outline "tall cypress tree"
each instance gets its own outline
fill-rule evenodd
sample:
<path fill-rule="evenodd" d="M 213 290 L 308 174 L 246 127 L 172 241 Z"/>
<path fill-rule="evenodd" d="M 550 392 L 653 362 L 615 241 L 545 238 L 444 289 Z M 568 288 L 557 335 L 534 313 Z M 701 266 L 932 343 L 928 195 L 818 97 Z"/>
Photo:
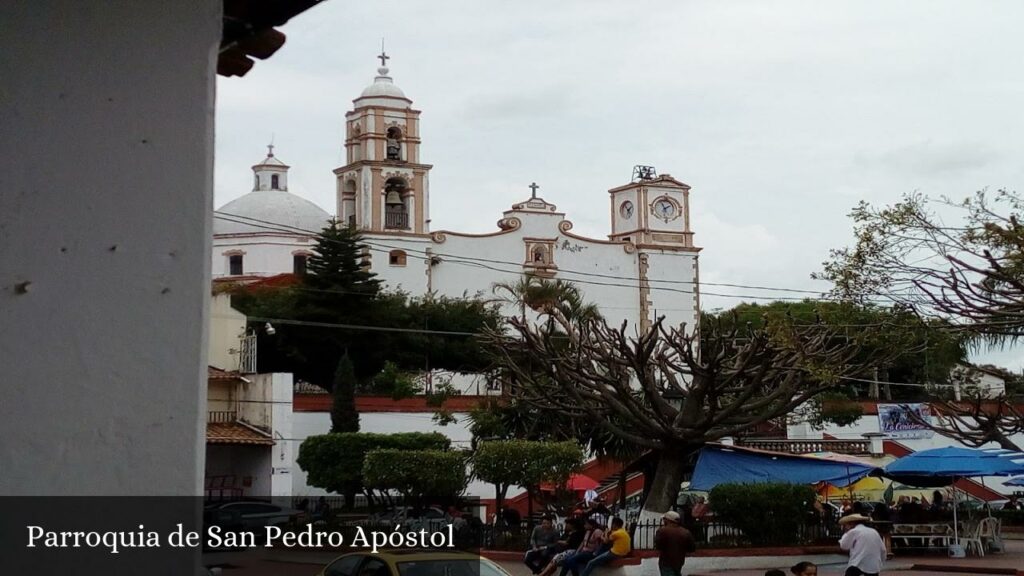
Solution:
<path fill-rule="evenodd" d="M 355 404 L 355 389 L 357 384 L 353 365 L 347 353 L 339 361 L 333 378 L 333 401 L 331 411 L 332 433 L 353 432 L 358 432 L 360 428 L 359 417 Z"/>
<path fill-rule="evenodd" d="M 369 271 L 365 258 L 368 247 L 361 242 L 361 236 L 354 227 L 340 225 L 337 220 L 333 220 L 321 232 L 319 239 L 307 263 L 307 273 L 303 278 L 303 283 L 311 288 L 370 296 L 379 293 L 380 283 L 375 274 Z"/>

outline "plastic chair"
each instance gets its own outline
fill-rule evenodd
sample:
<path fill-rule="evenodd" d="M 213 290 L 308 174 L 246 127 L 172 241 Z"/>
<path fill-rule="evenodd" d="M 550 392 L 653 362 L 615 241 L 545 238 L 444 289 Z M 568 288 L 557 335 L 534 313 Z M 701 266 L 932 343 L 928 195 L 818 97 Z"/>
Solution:
<path fill-rule="evenodd" d="M 965 551 L 969 554 L 972 548 L 976 550 L 979 557 L 984 557 L 984 546 L 981 539 L 981 532 L 982 522 L 969 527 L 966 525 L 961 533 L 959 543 L 964 547 Z"/>
<path fill-rule="evenodd" d="M 983 547 L 987 546 L 990 551 L 1004 552 L 1005 546 L 1001 537 L 1001 523 L 999 519 L 989 517 L 981 520 L 979 527 L 979 538 L 981 539 Z"/>

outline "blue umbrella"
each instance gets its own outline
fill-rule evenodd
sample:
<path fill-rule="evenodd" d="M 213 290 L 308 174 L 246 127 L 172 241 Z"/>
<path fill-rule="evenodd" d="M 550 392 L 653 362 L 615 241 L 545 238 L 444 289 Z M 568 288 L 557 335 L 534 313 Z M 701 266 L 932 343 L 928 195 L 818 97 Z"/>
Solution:
<path fill-rule="evenodd" d="M 1024 453 L 1003 449 L 979 449 L 959 447 L 947 447 L 912 453 L 891 463 L 885 467 L 883 475 L 901 483 L 918 486 L 931 486 L 954 483 L 959 477 L 1010 476 L 1024 475 Z M 954 486 L 954 537 L 959 545 L 956 512 L 956 491 Z"/>
<path fill-rule="evenodd" d="M 884 470 L 884 475 L 903 483 L 913 485 L 914 480 L 923 481 L 933 479 L 987 476 L 1011 476 L 1024 475 L 1024 453 L 1003 449 L 979 449 L 959 447 L 947 447 L 912 453 L 889 464 Z"/>
<path fill-rule="evenodd" d="M 1024 475 L 1019 477 L 1013 478 L 1009 480 L 1004 482 L 1004 485 L 1013 486 L 1024 486 Z"/>

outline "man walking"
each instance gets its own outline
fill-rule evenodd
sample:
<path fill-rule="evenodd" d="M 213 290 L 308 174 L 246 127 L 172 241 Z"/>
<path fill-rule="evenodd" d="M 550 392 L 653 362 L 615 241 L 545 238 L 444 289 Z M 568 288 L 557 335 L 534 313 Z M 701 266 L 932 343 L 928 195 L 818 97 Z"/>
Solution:
<path fill-rule="evenodd" d="M 685 562 L 686 555 L 692 553 L 696 550 L 695 540 L 690 532 L 680 524 L 680 515 L 674 511 L 668 511 L 663 515 L 661 527 L 657 530 L 654 540 L 655 547 L 659 552 L 659 570 L 661 576 L 681 576 L 681 569 Z"/>
<path fill-rule="evenodd" d="M 871 518 L 858 514 L 853 514 L 843 517 L 838 521 L 845 531 L 840 541 L 841 549 L 849 552 L 849 561 L 845 576 L 877 576 L 881 571 L 887 556 L 886 548 L 882 538 L 878 532 L 867 525 Z"/>

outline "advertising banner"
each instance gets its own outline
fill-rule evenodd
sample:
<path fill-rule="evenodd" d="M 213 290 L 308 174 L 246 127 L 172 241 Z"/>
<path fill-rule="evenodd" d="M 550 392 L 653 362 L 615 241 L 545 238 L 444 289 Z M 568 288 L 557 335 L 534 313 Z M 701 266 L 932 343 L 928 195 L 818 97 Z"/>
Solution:
<path fill-rule="evenodd" d="M 930 407 L 926 404 L 914 403 L 912 404 L 878 404 L 878 413 L 880 430 L 887 438 L 896 439 L 931 438 L 934 433 L 920 421 L 931 423 Z"/>

